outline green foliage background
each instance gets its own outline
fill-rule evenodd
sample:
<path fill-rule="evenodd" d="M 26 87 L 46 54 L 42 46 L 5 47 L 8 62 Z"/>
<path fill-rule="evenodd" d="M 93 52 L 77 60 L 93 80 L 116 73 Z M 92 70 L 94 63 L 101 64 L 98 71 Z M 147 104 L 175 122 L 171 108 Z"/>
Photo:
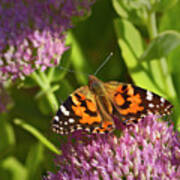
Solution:
<path fill-rule="evenodd" d="M 67 98 L 70 93 L 78 87 L 87 84 L 88 78 L 88 74 L 93 74 L 101 63 L 103 62 L 110 52 L 115 53 L 111 59 L 96 76 L 104 81 L 115 80 L 125 82 L 133 83 L 142 87 L 150 90 L 166 98 L 174 104 L 174 113 L 172 117 L 176 129 L 179 129 L 180 121 L 180 99 L 180 54 L 179 56 L 180 49 L 180 20 L 180 1 L 176 0 L 163 0 L 159 1 L 139 0 L 99 0 L 93 5 L 91 13 L 83 19 L 74 19 L 74 28 L 68 32 L 67 44 L 71 48 L 64 54 L 58 67 L 49 69 L 45 72 L 36 72 L 22 82 L 18 82 L 10 86 L 9 91 L 13 102 L 8 113 L 0 114 L 0 179 L 7 180 L 32 180 L 41 179 L 42 175 L 47 171 L 55 171 L 53 159 L 55 153 L 60 154 L 59 147 L 63 144 L 65 137 L 60 136 L 51 132 L 50 123 L 51 119 L 61 102 Z M 71 73 L 62 68 L 64 67 L 76 71 Z"/>

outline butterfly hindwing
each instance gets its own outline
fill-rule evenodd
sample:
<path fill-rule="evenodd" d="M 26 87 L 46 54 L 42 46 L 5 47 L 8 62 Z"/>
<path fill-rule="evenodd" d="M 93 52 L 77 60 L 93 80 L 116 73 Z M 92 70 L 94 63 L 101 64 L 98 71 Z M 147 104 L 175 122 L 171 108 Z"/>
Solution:
<path fill-rule="evenodd" d="M 107 82 L 109 83 L 105 83 L 105 85 L 107 92 L 111 97 L 111 100 L 114 106 L 115 111 L 114 113 L 119 118 L 126 123 L 136 122 L 146 116 L 150 114 L 162 115 L 163 116 L 169 114 L 170 114 L 172 106 L 169 102 L 162 97 L 159 96 L 154 93 L 151 92 L 136 86 L 129 84 L 120 83 L 116 82 Z"/>

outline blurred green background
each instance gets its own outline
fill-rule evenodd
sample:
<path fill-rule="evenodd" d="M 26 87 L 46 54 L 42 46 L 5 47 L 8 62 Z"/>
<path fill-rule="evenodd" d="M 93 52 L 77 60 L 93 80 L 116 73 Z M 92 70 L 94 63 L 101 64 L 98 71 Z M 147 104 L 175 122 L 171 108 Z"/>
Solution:
<path fill-rule="evenodd" d="M 147 1 L 138 1 L 98 0 L 92 7 L 91 14 L 83 19 L 74 19 L 74 28 L 68 32 L 67 45 L 70 47 L 68 51 L 64 53 L 59 66 L 55 68 L 55 75 L 50 85 L 59 85 L 59 89 L 55 93 L 57 99 L 59 104 L 67 98 L 69 94 L 79 87 L 87 84 L 88 78 L 88 74 L 93 74 L 99 66 L 112 51 L 114 54 L 109 61 L 97 75 L 97 77 L 104 81 L 114 80 L 124 82 L 133 83 L 157 93 L 163 96 L 169 100 L 175 105 L 174 112 L 172 119 L 177 129 L 180 122 L 179 100 L 180 96 L 180 54 L 180 37 L 179 33 L 180 29 L 180 1 L 168 0 L 158 1 L 148 10 L 148 6 Z M 40 89 L 30 76 L 24 81 L 12 86 L 9 90 L 12 98 L 13 104 L 9 112 L 0 115 L 0 179 L 5 180 L 32 180 L 40 179 L 48 171 L 56 171 L 53 160 L 54 156 L 53 147 L 47 146 L 46 138 L 59 149 L 64 137 L 52 133 L 50 123 L 54 113 L 49 106 L 47 99 L 42 95 L 36 96 Z M 65 67 L 76 72 L 69 72 L 60 67 Z M 17 119 L 22 119 L 25 124 L 21 124 Z"/>

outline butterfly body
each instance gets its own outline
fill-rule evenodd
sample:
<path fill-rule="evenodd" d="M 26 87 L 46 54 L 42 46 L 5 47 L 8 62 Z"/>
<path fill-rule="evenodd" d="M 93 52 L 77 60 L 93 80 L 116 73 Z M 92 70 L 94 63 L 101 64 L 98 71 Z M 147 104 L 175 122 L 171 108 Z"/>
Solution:
<path fill-rule="evenodd" d="M 114 117 L 116 117 L 122 122 L 126 124 L 130 124 L 134 122 L 137 122 L 144 117 L 150 114 L 164 115 L 172 113 L 171 112 L 172 105 L 166 100 L 162 97 L 141 88 L 128 84 L 121 83 L 114 81 L 109 82 L 105 83 L 100 80 L 94 76 L 90 74 L 88 86 L 83 86 L 73 92 L 68 98 L 60 107 L 57 113 L 53 118 L 52 127 L 53 131 L 59 134 L 68 134 L 81 129 L 85 130 L 92 133 L 106 133 L 115 130 Z"/>

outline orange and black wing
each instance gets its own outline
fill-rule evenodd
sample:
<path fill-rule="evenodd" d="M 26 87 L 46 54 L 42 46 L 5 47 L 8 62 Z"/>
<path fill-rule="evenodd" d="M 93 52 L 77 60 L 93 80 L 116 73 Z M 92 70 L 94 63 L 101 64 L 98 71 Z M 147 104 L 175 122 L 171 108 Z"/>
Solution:
<path fill-rule="evenodd" d="M 115 82 L 107 82 L 109 83 L 104 83 L 106 90 L 109 95 L 113 105 L 114 105 L 114 111 L 113 113 L 124 122 L 128 124 L 132 122 L 136 122 L 146 116 L 151 114 L 162 115 L 162 116 L 170 114 L 173 106 L 165 99 L 149 91 L 133 85 Z"/>
<path fill-rule="evenodd" d="M 104 121 L 101 114 L 99 113 L 96 102 L 95 95 L 90 91 L 88 86 L 83 86 L 72 93 L 68 98 L 60 107 L 56 115 L 53 117 L 52 126 L 53 131 L 59 134 L 68 134 L 73 132 L 77 130 L 84 130 L 93 133 L 104 133 L 112 131 L 114 126 L 113 121 Z"/>

